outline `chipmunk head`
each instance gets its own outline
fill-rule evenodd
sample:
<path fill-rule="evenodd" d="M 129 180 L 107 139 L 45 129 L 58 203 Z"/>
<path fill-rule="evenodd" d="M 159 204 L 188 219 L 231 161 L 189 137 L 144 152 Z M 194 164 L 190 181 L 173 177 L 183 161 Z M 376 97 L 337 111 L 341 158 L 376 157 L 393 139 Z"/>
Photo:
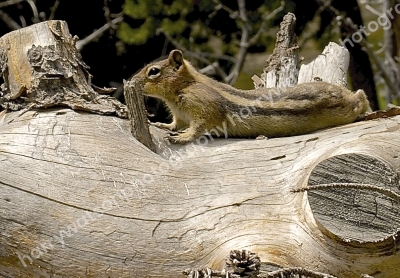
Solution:
<path fill-rule="evenodd" d="M 145 67 L 131 79 L 138 81 L 143 85 L 144 93 L 147 95 L 171 101 L 178 98 L 181 91 L 184 88 L 194 80 L 190 72 L 191 67 L 188 62 L 184 60 L 182 52 L 179 50 L 172 50 L 170 53 L 168 58 L 164 60 L 150 64 Z"/>

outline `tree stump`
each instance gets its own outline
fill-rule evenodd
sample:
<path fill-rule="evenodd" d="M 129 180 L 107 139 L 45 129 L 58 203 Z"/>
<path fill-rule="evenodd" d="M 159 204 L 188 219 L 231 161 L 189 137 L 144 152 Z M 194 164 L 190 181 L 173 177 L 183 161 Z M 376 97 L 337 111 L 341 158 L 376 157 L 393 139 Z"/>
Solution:
<path fill-rule="evenodd" d="M 111 97 L 102 94 L 110 93 L 113 89 L 99 88 L 91 84 L 91 76 L 88 71 L 88 67 L 83 61 L 75 46 L 78 37 L 72 37 L 65 22 L 61 21 L 47 21 L 8 33 L 0 39 L 0 74 L 5 78 L 0 93 L 0 106 L 8 110 L 17 110 L 35 108 L 47 108 L 57 106 L 67 106 L 73 109 L 108 115 L 113 114 L 122 117 L 126 117 L 125 106 Z"/>
<path fill-rule="evenodd" d="M 278 265 L 284 267 L 297 267 L 341 277 L 359 277 L 364 274 L 380 277 L 398 277 L 400 256 L 399 220 L 400 117 L 382 118 L 345 125 L 305 135 L 264 140 L 237 139 L 220 139 L 210 140 L 201 145 L 169 146 L 165 144 L 163 131 L 149 127 L 156 146 L 157 154 L 144 146 L 130 134 L 130 121 L 118 117 L 101 115 L 57 107 L 46 109 L 37 109 L 1 114 L 0 122 L 0 277 L 185 277 L 182 271 L 188 268 L 204 268 L 221 269 L 231 249 L 246 249 L 258 254 L 262 265 Z M 29 98 L 31 85 L 9 72 L 6 78 L 18 80 L 16 88 L 27 88 L 19 95 Z M 70 88 L 70 78 L 57 78 L 55 90 Z M 10 97 L 15 105 L 27 100 Z M 32 45 L 24 45 L 22 55 L 26 55 Z M 20 70 L 29 75 L 31 68 Z M 20 68 L 27 67 L 29 63 L 20 63 Z M 11 33 L 6 36 L 17 36 L 21 33 Z M 54 91 L 44 91 L 51 96 Z"/>

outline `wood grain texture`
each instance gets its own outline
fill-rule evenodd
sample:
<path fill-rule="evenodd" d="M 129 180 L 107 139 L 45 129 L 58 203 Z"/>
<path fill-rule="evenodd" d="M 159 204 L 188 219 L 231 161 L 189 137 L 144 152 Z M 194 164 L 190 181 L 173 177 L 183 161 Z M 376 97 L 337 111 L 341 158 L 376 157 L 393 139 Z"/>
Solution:
<path fill-rule="evenodd" d="M 378 241 L 393 236 L 400 226 L 400 208 L 399 204 L 400 198 L 393 197 L 374 189 L 382 189 L 400 196 L 398 172 L 391 165 L 381 158 L 363 154 L 344 154 L 327 159 L 318 165 L 313 171 L 309 180 L 309 187 L 325 185 L 331 185 L 321 190 L 309 190 L 309 197 L 310 204 L 315 216 L 320 223 L 331 232 L 347 241 L 370 242 Z"/>
<path fill-rule="evenodd" d="M 399 137 L 400 117 L 361 122 L 301 136 L 263 140 L 215 139 L 203 147 L 171 146 L 163 145 L 163 132 L 151 128 L 160 155 L 153 153 L 131 136 L 129 121 L 117 118 L 62 110 L 30 111 L 24 114 L 8 113 L 0 121 L 0 275 L 7 277 L 35 277 L 57 275 L 53 277 L 185 277 L 179 274 L 188 267 L 205 267 L 220 268 L 231 249 L 247 249 L 257 253 L 263 262 L 270 262 L 285 266 L 298 266 L 342 277 L 358 277 L 364 273 L 380 277 L 397 277 L 400 259 L 398 238 L 392 237 L 392 242 L 382 241 L 365 243 L 347 242 L 327 232 L 328 227 L 322 225 L 321 216 L 310 206 L 311 194 L 292 190 L 309 186 L 309 176 L 328 161 L 349 172 L 347 164 L 337 164 L 333 159 L 345 155 L 368 155 L 380 164 L 390 177 L 397 173 L 399 162 L 400 141 Z M 381 213 L 380 216 L 398 227 L 397 215 Z M 352 237 L 362 237 L 366 232 L 352 228 Z M 340 221 L 336 224 L 344 228 L 343 219 L 331 217 L 330 222 Z M 367 232 L 371 231 L 380 227 L 372 225 Z M 25 268 L 20 260 L 25 255 Z M 392 207 L 398 208 L 398 203 L 392 202 Z"/>
<path fill-rule="evenodd" d="M 128 110 L 128 117 L 130 121 L 131 131 L 132 135 L 140 142 L 151 150 L 155 152 L 156 150 L 149 131 L 149 123 L 146 112 L 145 108 L 144 99 L 144 94 L 142 91 L 142 86 L 132 81 L 124 81 L 124 95 Z"/>
<path fill-rule="evenodd" d="M 322 53 L 314 60 L 308 64 L 301 65 L 298 77 L 298 84 L 303 83 L 312 82 L 318 80 L 323 81 L 337 85 L 341 85 L 347 88 L 347 73 L 350 59 L 350 55 L 347 49 L 335 43 L 331 42 L 324 49 Z"/>

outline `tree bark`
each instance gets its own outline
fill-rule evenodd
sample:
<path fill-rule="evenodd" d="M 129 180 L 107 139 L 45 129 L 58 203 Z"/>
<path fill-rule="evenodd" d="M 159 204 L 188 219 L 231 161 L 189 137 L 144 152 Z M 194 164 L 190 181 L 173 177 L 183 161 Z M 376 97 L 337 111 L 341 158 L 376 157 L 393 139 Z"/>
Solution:
<path fill-rule="evenodd" d="M 3 75 L 4 81 L 0 95 L 0 106 L 8 110 L 17 110 L 35 108 L 47 108 L 57 106 L 67 106 L 73 109 L 108 115 L 112 114 L 122 117 L 126 117 L 126 109 L 124 105 L 109 96 L 103 95 L 111 92 L 111 90 L 98 88 L 91 83 L 91 76 L 88 71 L 88 67 L 83 61 L 75 46 L 76 38 L 71 36 L 64 21 L 48 21 L 24 28 L 4 35 L 0 40 L 0 75 Z"/>
<path fill-rule="evenodd" d="M 238 139 L 210 139 L 201 145 L 169 145 L 164 141 L 165 131 L 150 127 L 157 153 L 153 152 L 131 136 L 129 120 L 116 117 L 81 112 L 59 107 L 45 110 L 38 109 L 0 114 L 0 277 L 183 277 L 182 271 L 188 268 L 221 268 L 231 249 L 246 249 L 256 253 L 264 265 L 296 266 L 341 277 L 359 277 L 362 273 L 381 277 L 398 277 L 400 256 L 399 220 L 400 116 L 350 124 L 300 136 L 260 140 Z M 68 77 L 56 81 L 69 88 Z"/>
<path fill-rule="evenodd" d="M 267 59 L 263 74 L 258 78 L 255 76 L 252 77 L 256 88 L 263 87 L 267 88 L 280 87 L 291 87 L 297 84 L 299 59 L 298 56 L 298 51 L 297 38 L 294 32 L 294 29 L 296 21 L 294 14 L 288 13 L 284 18 L 280 25 L 280 29 L 278 33 L 273 54 Z"/>

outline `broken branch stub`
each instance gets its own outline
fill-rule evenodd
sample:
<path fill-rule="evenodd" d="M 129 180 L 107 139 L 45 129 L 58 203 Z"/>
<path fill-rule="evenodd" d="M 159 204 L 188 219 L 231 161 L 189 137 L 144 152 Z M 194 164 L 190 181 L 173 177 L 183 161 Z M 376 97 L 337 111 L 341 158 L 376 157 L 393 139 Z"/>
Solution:
<path fill-rule="evenodd" d="M 290 87 L 296 85 L 297 81 L 299 60 L 298 55 L 298 51 L 297 38 L 294 32 L 294 29 L 296 21 L 295 15 L 289 12 L 283 19 L 280 25 L 280 29 L 277 34 L 275 47 L 271 56 L 267 59 L 266 64 L 260 79 L 257 75 L 252 77 L 254 82 L 255 88 L 269 88 Z"/>
<path fill-rule="evenodd" d="M 280 30 L 277 34 L 276 42 L 274 50 L 267 60 L 263 72 L 259 78 L 256 74 L 252 77 L 255 88 L 268 88 L 291 87 L 302 83 L 322 81 L 337 85 L 341 85 L 347 88 L 347 72 L 350 58 L 348 50 L 335 43 L 331 42 L 317 58 L 308 64 L 299 65 L 300 60 L 298 56 L 299 48 L 296 41 L 297 39 L 294 30 L 296 19 L 293 14 L 288 13 L 284 18 L 280 26 Z"/>
<path fill-rule="evenodd" d="M 142 86 L 133 81 L 124 81 L 124 94 L 127 105 L 128 115 L 130 122 L 131 132 L 134 137 L 140 142 L 146 146 L 155 153 L 156 149 L 151 136 L 149 129 L 147 117 L 145 107 L 143 94 L 142 90 Z"/>

